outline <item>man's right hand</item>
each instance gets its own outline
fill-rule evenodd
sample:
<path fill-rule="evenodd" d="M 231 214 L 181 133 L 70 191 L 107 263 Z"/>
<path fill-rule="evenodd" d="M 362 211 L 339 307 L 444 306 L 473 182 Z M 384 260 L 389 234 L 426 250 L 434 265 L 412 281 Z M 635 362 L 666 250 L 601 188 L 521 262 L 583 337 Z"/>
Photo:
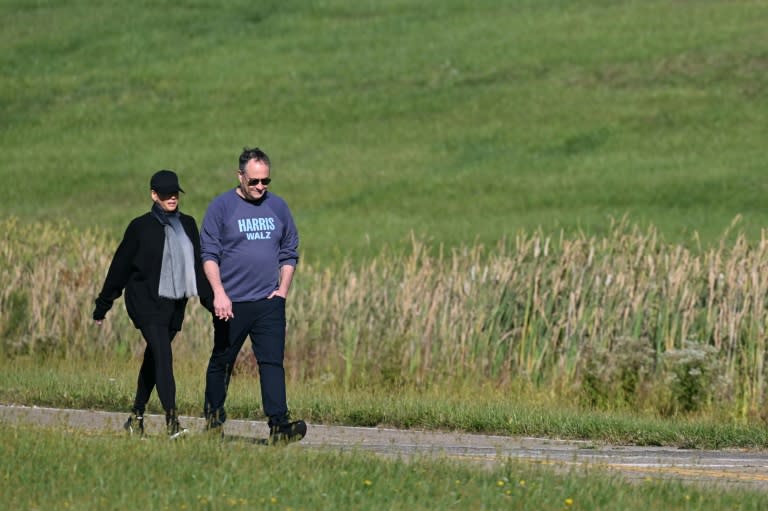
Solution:
<path fill-rule="evenodd" d="M 208 260 L 203 263 L 203 269 L 213 292 L 213 314 L 220 320 L 226 321 L 234 317 L 232 310 L 232 303 L 225 291 L 221 282 L 219 264 L 212 260 Z"/>
<path fill-rule="evenodd" d="M 232 309 L 232 303 L 227 294 L 225 293 L 221 293 L 219 294 L 215 294 L 214 299 L 213 305 L 214 305 L 213 309 L 214 314 L 217 318 L 221 320 L 226 321 L 234 317 Z"/>

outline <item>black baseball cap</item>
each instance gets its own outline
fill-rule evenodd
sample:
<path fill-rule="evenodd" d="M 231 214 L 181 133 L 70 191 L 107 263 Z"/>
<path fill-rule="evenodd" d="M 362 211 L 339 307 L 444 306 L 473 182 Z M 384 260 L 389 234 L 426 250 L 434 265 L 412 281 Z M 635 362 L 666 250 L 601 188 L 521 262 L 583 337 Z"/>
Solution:
<path fill-rule="evenodd" d="M 155 173 L 152 177 L 150 183 L 150 189 L 158 193 L 167 194 L 177 192 L 185 192 L 179 185 L 178 177 L 174 171 L 164 169 Z"/>

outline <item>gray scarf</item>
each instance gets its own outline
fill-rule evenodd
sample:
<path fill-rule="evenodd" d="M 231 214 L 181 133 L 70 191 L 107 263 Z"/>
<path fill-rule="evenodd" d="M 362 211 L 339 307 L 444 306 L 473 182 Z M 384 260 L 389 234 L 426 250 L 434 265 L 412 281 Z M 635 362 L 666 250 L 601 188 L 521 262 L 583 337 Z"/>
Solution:
<path fill-rule="evenodd" d="M 167 213 L 157 203 L 152 206 L 152 213 L 165 228 L 165 237 L 159 286 L 159 296 L 172 299 L 186 298 L 197 295 L 196 281 L 193 246 L 180 221 L 178 212 Z"/>

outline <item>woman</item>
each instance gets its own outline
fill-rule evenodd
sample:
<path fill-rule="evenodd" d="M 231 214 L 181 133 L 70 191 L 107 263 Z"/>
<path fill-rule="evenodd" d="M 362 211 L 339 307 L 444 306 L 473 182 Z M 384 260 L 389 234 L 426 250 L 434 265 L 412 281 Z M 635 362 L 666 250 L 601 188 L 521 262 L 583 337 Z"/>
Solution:
<path fill-rule="evenodd" d="M 177 175 L 171 170 L 160 170 L 151 177 L 150 186 L 153 204 L 151 211 L 131 221 L 113 258 L 93 313 L 93 318 L 99 326 L 116 299 L 125 291 L 125 305 L 130 318 L 147 343 L 139 373 L 133 408 L 125 427 L 130 433 L 144 434 L 143 413 L 155 385 L 166 416 L 167 433 L 173 439 L 187 432 L 179 423 L 176 408 L 176 391 L 173 367 L 171 342 L 181 327 L 188 298 L 199 295 L 203 304 L 212 301 L 212 293 L 201 267 L 199 232 L 194 218 L 178 211 L 180 188 Z"/>

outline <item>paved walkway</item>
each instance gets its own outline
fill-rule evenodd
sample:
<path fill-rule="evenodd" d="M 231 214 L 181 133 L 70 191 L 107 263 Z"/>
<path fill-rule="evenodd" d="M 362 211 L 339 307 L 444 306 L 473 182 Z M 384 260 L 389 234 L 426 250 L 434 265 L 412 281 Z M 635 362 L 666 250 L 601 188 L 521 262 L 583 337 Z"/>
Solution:
<path fill-rule="evenodd" d="M 307 437 L 296 446 L 345 450 L 365 450 L 388 456 L 434 455 L 492 466 L 512 458 L 566 469 L 586 465 L 620 472 L 630 479 L 669 478 L 690 482 L 750 487 L 768 491 L 768 452 L 740 450 L 699 450 L 658 447 L 613 446 L 581 441 L 569 441 L 524 437 L 512 437 L 459 433 L 336 426 L 309 424 Z M 30 422 L 40 425 L 94 430 L 121 431 L 127 415 L 123 413 L 0 405 L 0 421 L 17 424 Z M 225 439 L 264 443 L 268 429 L 264 421 L 230 420 L 225 424 Z M 144 418 L 147 435 L 160 434 L 164 429 L 164 415 L 149 415 Z M 181 422 L 192 434 L 204 432 L 204 419 L 195 417 L 180 417 Z"/>

